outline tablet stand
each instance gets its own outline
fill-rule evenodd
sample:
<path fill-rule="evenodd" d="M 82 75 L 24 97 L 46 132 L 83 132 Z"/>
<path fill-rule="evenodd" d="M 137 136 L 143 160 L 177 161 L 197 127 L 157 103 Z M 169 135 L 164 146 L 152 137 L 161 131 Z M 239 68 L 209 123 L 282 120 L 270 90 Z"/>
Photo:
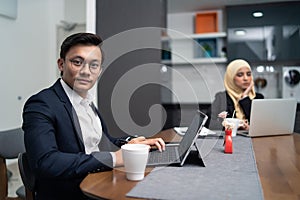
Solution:
<path fill-rule="evenodd" d="M 197 149 L 193 151 L 190 151 L 189 155 L 187 157 L 185 163 L 186 161 L 186 164 L 196 165 L 200 166 L 205 167 L 205 165 L 202 156 L 201 158 L 200 148 L 196 142 L 194 144 L 195 148 Z"/>

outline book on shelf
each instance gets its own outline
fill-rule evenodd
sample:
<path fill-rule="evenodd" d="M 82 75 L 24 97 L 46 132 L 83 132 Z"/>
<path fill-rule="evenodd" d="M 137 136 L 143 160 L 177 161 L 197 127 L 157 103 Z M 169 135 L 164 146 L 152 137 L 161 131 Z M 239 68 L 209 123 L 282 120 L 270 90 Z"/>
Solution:
<path fill-rule="evenodd" d="M 170 61 L 171 59 L 171 50 L 170 46 L 169 41 L 163 41 L 162 44 L 161 55 L 161 59 L 165 61 Z"/>
<path fill-rule="evenodd" d="M 210 38 L 208 39 L 196 39 L 195 52 L 194 58 L 204 58 L 213 57 L 217 57 L 217 42 L 215 38 Z"/>

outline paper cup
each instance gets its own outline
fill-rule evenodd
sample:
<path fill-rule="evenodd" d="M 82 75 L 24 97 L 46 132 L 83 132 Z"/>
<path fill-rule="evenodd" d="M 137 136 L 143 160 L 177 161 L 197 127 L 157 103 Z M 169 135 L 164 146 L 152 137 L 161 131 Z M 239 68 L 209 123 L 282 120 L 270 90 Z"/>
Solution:
<path fill-rule="evenodd" d="M 128 180 L 137 181 L 142 180 L 144 177 L 149 151 L 149 146 L 144 144 L 126 144 L 121 147 L 124 164 L 125 171 L 126 173 L 126 177 Z"/>
<path fill-rule="evenodd" d="M 241 120 L 240 120 L 236 118 L 225 118 L 224 121 L 225 119 L 225 124 L 229 124 L 232 125 L 232 137 L 235 137 L 237 133 L 237 130 L 239 126 Z"/>

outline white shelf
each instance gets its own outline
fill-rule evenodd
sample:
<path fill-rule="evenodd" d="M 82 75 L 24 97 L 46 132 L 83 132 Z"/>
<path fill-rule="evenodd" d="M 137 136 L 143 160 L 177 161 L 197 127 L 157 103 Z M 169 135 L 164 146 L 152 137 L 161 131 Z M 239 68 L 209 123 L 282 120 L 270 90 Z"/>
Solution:
<path fill-rule="evenodd" d="M 215 33 L 196 34 L 193 34 L 177 36 L 166 36 L 161 38 L 162 41 L 179 40 L 196 39 L 200 39 L 217 38 L 223 38 L 227 37 L 227 36 L 226 32 L 217 32 Z"/>
<path fill-rule="evenodd" d="M 223 57 L 215 57 L 211 58 L 200 58 L 190 59 L 186 61 L 178 61 L 164 60 L 163 59 L 162 64 L 179 65 L 191 64 L 195 64 L 212 63 L 225 63 L 227 62 L 227 58 Z"/>
<path fill-rule="evenodd" d="M 224 55 L 223 48 L 226 47 L 226 41 L 227 33 L 223 31 L 222 14 L 222 10 L 217 10 L 218 16 L 218 24 L 221 26 L 217 28 L 221 32 L 217 32 L 194 34 L 194 20 L 196 12 L 186 13 L 172 14 L 168 15 L 168 29 L 165 36 L 161 37 L 162 48 L 168 52 L 168 51 L 172 54 L 169 56 L 162 56 L 165 58 L 171 57 L 171 60 L 162 60 L 162 64 L 177 65 L 204 64 L 226 63 L 227 59 Z"/>

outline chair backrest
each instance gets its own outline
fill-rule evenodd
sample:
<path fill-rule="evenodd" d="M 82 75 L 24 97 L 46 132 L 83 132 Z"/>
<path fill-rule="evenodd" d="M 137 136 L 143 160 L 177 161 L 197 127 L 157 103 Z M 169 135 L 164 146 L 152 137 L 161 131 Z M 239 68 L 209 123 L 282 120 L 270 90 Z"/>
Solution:
<path fill-rule="evenodd" d="M 25 152 L 24 137 L 24 133 L 22 129 L 20 128 L 15 128 L 17 129 L 13 129 L 5 131 L 0 131 L 0 157 L 4 158 L 5 159 L 11 159 L 18 158 L 19 153 L 21 153 Z"/>
<path fill-rule="evenodd" d="M 7 195 L 8 195 L 8 181 L 7 172 L 8 174 L 6 163 L 6 159 L 13 159 L 17 158 L 19 153 L 25 152 L 24 139 L 24 133 L 22 129 L 20 128 L 15 128 L 17 129 L 13 129 L 4 131 L 0 131 L 0 199 L 9 199 Z"/>
<path fill-rule="evenodd" d="M 35 182 L 36 182 L 34 173 L 33 172 L 29 165 L 28 158 L 26 153 L 20 153 L 18 157 L 18 164 L 21 177 L 26 190 L 26 200 L 29 200 L 34 199 L 35 195 Z"/>

